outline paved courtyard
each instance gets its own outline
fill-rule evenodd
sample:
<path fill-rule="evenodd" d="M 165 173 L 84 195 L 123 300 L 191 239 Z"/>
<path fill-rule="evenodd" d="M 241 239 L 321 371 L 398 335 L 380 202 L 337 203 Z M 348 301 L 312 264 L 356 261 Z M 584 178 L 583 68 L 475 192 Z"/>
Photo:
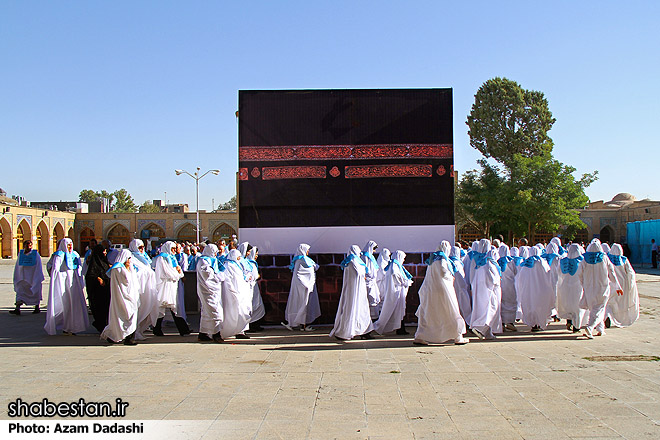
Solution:
<path fill-rule="evenodd" d="M 176 438 L 287 439 L 492 439 L 660 438 L 660 361 L 636 360 L 633 356 L 660 356 L 660 271 L 641 270 L 638 279 L 642 310 L 639 322 L 627 329 L 609 329 L 606 336 L 590 340 L 567 332 L 562 324 L 552 324 L 548 331 L 533 334 L 523 325 L 518 333 L 508 333 L 494 341 L 472 340 L 467 346 L 412 346 L 412 337 L 388 336 L 373 340 L 342 343 L 326 336 L 330 329 L 322 326 L 312 333 L 289 332 L 281 328 L 271 328 L 247 340 L 230 340 L 223 344 L 198 344 L 195 336 L 179 337 L 171 326 L 167 337 L 151 339 L 135 347 L 106 345 L 93 333 L 70 336 L 47 336 L 42 329 L 46 314 L 14 316 L 7 313 L 13 305 L 12 261 L 0 261 L 0 419 L 7 419 L 7 403 L 19 397 L 30 402 L 46 398 L 54 402 L 79 400 L 112 401 L 119 397 L 130 404 L 125 420 L 191 420 Z M 196 325 L 197 316 L 189 318 Z"/>

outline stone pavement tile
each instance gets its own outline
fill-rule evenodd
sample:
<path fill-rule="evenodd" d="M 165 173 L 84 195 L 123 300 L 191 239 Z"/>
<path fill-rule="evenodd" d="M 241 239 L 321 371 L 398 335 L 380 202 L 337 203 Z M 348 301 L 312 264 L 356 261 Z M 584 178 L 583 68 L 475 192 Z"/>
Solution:
<path fill-rule="evenodd" d="M 654 421 L 644 417 L 633 417 L 629 418 L 619 418 L 606 420 L 602 420 L 607 426 L 618 434 L 624 437 L 637 440 L 642 439 L 655 439 L 660 438 L 660 423 Z"/>
<path fill-rule="evenodd" d="M 309 431 L 309 439 L 319 440 L 330 439 L 368 439 L 367 428 L 367 423 L 366 419 L 360 420 L 347 421 L 340 417 L 335 417 L 334 419 L 328 420 L 318 420 L 314 419 Z"/>
<path fill-rule="evenodd" d="M 225 420 L 263 420 L 269 409 L 270 403 L 255 402 L 246 397 L 243 399 L 231 399 L 217 418 Z"/>
<path fill-rule="evenodd" d="M 461 413 L 450 413 L 450 417 L 460 432 L 473 431 L 489 431 L 510 430 L 513 426 L 502 416 L 476 416 L 468 411 L 464 411 Z"/>
<path fill-rule="evenodd" d="M 214 420 L 202 438 L 210 440 L 214 440 L 227 438 L 232 440 L 237 439 L 244 440 L 253 439 L 262 424 L 262 421 L 252 420 Z"/>
<path fill-rule="evenodd" d="M 304 421 L 297 422 L 289 420 L 267 420 L 264 421 L 256 435 L 254 440 L 267 440 L 271 439 L 280 440 L 305 440 L 307 437 L 309 429 L 309 424 Z"/>
<path fill-rule="evenodd" d="M 174 397 L 164 396 L 153 396 L 148 398 L 139 397 L 130 398 L 125 400 L 130 404 L 127 410 L 127 418 L 133 420 L 138 420 L 142 419 L 147 420 L 157 420 L 162 419 L 179 405 L 182 399 Z"/>
<path fill-rule="evenodd" d="M 413 434 L 409 422 L 406 416 L 401 414 L 390 414 L 386 415 L 380 414 L 369 414 L 367 417 L 367 432 L 370 437 L 386 437 L 400 439 L 413 439 Z"/>
<path fill-rule="evenodd" d="M 615 431 L 606 426 L 586 427 L 566 427 L 559 425 L 559 426 L 568 436 L 572 438 L 579 437 L 592 437 L 590 438 L 599 437 L 620 437 Z"/>
<path fill-rule="evenodd" d="M 651 420 L 655 422 L 660 423 L 660 402 L 650 403 L 634 403 L 636 402 L 628 404 L 640 413 L 647 417 Z"/>

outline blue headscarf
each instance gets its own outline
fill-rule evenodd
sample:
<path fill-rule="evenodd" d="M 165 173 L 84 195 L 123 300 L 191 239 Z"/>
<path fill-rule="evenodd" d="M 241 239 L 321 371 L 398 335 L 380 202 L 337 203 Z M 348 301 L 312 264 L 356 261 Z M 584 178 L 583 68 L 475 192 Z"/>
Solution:
<path fill-rule="evenodd" d="M 616 243 L 612 245 L 610 252 L 607 255 L 610 260 L 614 266 L 621 266 L 626 264 L 627 258 L 623 256 L 623 252 L 622 248 L 620 244 Z"/>
<path fill-rule="evenodd" d="M 177 245 L 174 242 L 168 241 L 161 246 L 161 253 L 156 256 L 155 258 L 159 257 L 164 259 L 165 261 L 169 262 L 172 267 L 177 267 L 178 265 L 177 261 L 175 257 L 171 252 L 172 248 Z"/>
<path fill-rule="evenodd" d="M 347 256 L 340 264 L 341 269 L 343 270 L 354 260 L 356 260 L 356 263 L 364 267 L 367 274 L 368 272 L 368 268 L 366 264 L 359 256 L 360 250 L 357 245 L 352 245 L 349 253 Z"/>
<path fill-rule="evenodd" d="M 407 279 L 412 280 L 413 276 L 405 269 L 400 261 L 396 257 L 403 259 L 405 258 L 405 254 L 403 251 L 397 250 L 392 256 L 390 261 L 386 267 L 385 272 L 389 271 L 394 264 L 396 264 Z"/>
<path fill-rule="evenodd" d="M 290 265 L 289 264 L 289 269 L 293 271 L 295 267 L 295 262 L 302 259 L 301 264 L 305 267 L 309 268 L 314 267 L 316 263 L 312 259 L 307 256 L 307 251 L 309 250 L 310 246 L 306 244 L 300 244 L 296 252 L 296 254 L 293 258 Z"/>
<path fill-rule="evenodd" d="M 75 251 L 67 252 L 67 243 L 73 243 L 71 239 L 65 238 L 61 240 L 58 250 L 53 254 L 58 256 L 63 257 L 66 263 L 67 268 L 71 270 L 77 269 L 80 265 L 80 258 L 79 254 Z"/>
<path fill-rule="evenodd" d="M 596 252 L 586 252 L 583 254 L 585 262 L 589 264 L 595 264 L 599 263 L 603 261 L 605 256 L 605 253 L 598 251 Z"/>
<path fill-rule="evenodd" d="M 433 253 L 429 256 L 429 258 L 424 262 L 428 265 L 430 265 L 434 262 L 443 260 L 447 261 L 447 265 L 452 275 L 454 275 L 458 269 L 457 268 L 456 263 L 452 258 L 447 256 L 443 251 L 437 251 Z M 455 256 L 454 258 L 458 260 Z"/>

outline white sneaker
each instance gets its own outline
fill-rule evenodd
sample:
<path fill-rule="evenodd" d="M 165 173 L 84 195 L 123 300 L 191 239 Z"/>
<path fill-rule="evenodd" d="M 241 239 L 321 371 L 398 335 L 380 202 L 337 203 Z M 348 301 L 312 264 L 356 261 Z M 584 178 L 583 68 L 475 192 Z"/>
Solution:
<path fill-rule="evenodd" d="M 293 331 L 293 328 L 291 326 L 284 322 L 281 322 L 281 325 L 285 327 L 287 330 L 292 331 Z"/>
<path fill-rule="evenodd" d="M 302 326 L 300 330 L 306 332 L 311 332 L 316 330 L 316 329 L 310 326 L 306 326 L 307 327 L 303 327 Z"/>
<path fill-rule="evenodd" d="M 585 328 L 585 333 L 584 335 L 589 339 L 594 339 L 594 337 L 592 333 L 592 331 L 588 326 L 586 327 Z"/>
<path fill-rule="evenodd" d="M 463 345 L 469 343 L 469 339 L 464 338 L 463 336 L 459 336 L 459 337 L 455 339 L 455 345 Z"/>

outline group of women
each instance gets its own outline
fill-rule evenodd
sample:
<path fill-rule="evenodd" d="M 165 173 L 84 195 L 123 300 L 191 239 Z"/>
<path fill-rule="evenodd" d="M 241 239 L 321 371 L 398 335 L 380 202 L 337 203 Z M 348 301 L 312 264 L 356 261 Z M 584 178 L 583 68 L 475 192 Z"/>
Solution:
<path fill-rule="evenodd" d="M 515 323 L 519 319 L 535 332 L 544 330 L 550 321 L 565 319 L 567 329 L 574 332 L 584 329 L 584 334 L 588 339 L 605 334 L 606 323 L 622 327 L 633 324 L 639 318 L 639 300 L 634 271 L 618 243 L 611 247 L 594 238 L 585 251 L 581 245 L 573 243 L 565 250 L 556 236 L 548 245 L 524 246 L 510 248 L 505 244 L 484 239 L 473 243 L 470 251 L 465 253 L 458 246 L 452 247 L 444 241 L 430 259 L 425 280 L 420 290 L 420 306 L 417 312 L 419 320 L 415 343 L 441 342 L 453 338 L 458 342 L 467 329 L 481 339 L 496 339 L 495 333 L 517 330 Z"/>
<path fill-rule="evenodd" d="M 567 329 L 576 332 L 583 328 L 587 338 L 603 335 L 606 321 L 617 326 L 629 326 L 639 317 L 639 303 L 634 271 L 617 243 L 610 248 L 594 238 L 585 251 L 579 244 L 569 244 L 567 251 L 556 236 L 548 245 L 512 247 L 485 239 L 473 243 L 469 252 L 444 240 L 429 257 L 424 280 L 419 290 L 418 324 L 414 344 L 453 342 L 460 345 L 469 342 L 464 336 L 470 332 L 481 339 L 494 339 L 497 332 L 516 331 L 515 321 L 521 321 L 536 331 L 544 330 L 551 320 L 567 319 Z M 228 337 L 249 338 L 245 332 L 266 314 L 259 288 L 258 250 L 247 242 L 225 248 L 223 243 L 202 245 L 200 250 L 184 253 L 180 244 L 165 242 L 153 260 L 149 257 L 141 240 L 135 238 L 126 249 L 115 251 L 109 259 L 107 247 L 95 244 L 83 259 L 74 251 L 72 240 L 64 238 L 47 264 L 50 277 L 47 317 L 45 327 L 47 334 L 83 332 L 89 326 L 85 287 L 93 320 L 92 325 L 107 342 L 135 345 L 150 327 L 155 336 L 163 336 L 162 324 L 168 313 L 182 336 L 191 333 L 185 312 L 183 278 L 186 272 L 196 272 L 197 293 L 201 307 L 198 341 L 221 342 Z M 331 336 L 341 340 L 373 338 L 373 333 L 384 334 L 395 330 L 399 334 L 407 334 L 404 324 L 407 292 L 414 279 L 404 266 L 405 252 L 383 249 L 375 258 L 376 242 L 370 241 L 362 248 L 353 244 L 342 263 L 343 277 L 342 289 Z M 283 325 L 290 330 L 312 331 L 310 324 L 321 315 L 316 280 L 318 265 L 309 256 L 310 245 L 300 244 L 291 262 L 292 280 Z M 43 277 L 39 255 L 26 240 L 15 267 L 16 309 L 11 313 L 20 314 L 20 305 L 33 305 L 38 313 Z"/>

